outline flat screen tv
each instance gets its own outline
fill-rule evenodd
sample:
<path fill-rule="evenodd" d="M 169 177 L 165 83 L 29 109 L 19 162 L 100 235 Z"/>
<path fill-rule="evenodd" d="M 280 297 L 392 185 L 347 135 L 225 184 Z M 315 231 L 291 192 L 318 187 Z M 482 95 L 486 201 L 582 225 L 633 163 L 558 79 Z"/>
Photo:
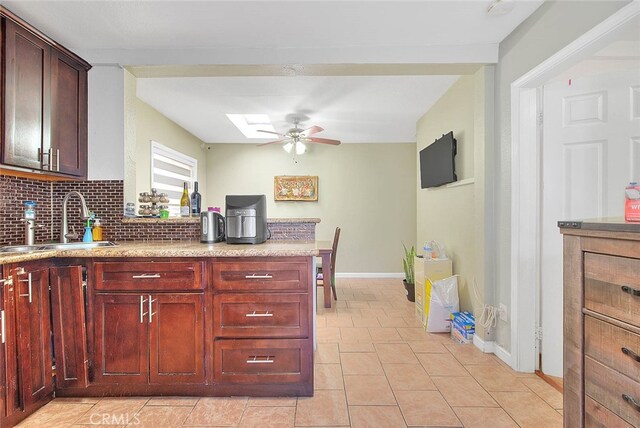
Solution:
<path fill-rule="evenodd" d="M 438 139 L 433 143 L 420 151 L 420 162 L 421 188 L 437 187 L 449 183 L 457 181 L 455 169 L 455 158 L 457 151 L 457 141 L 453 136 L 453 132 L 449 132 Z"/>

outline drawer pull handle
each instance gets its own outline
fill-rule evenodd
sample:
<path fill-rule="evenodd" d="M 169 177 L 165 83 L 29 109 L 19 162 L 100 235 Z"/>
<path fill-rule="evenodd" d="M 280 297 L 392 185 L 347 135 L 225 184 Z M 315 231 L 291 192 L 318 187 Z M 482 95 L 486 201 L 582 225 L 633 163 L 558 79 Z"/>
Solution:
<path fill-rule="evenodd" d="M 271 279 L 274 277 L 270 274 L 266 274 L 262 275 L 258 274 L 252 274 L 250 275 L 245 275 L 245 279 Z"/>
<path fill-rule="evenodd" d="M 28 282 L 28 293 L 26 294 L 19 294 L 20 297 L 28 297 L 29 301 L 29 303 L 32 303 L 32 273 L 29 273 L 28 275 L 28 279 L 26 280 L 18 280 L 21 282 Z"/>
<path fill-rule="evenodd" d="M 133 275 L 132 278 L 135 279 L 146 279 L 155 278 L 159 278 L 162 276 L 158 273 L 154 273 L 156 274 L 147 274 Z"/>
<path fill-rule="evenodd" d="M 640 412 L 640 403 L 637 402 L 635 398 L 631 396 L 626 394 L 622 394 L 622 398 L 633 407 L 634 407 L 636 411 Z"/>
<path fill-rule="evenodd" d="M 147 313 L 148 312 L 144 312 L 144 304 L 146 301 L 147 300 L 143 297 L 145 296 L 140 296 L 140 310 L 139 308 L 140 316 L 140 322 L 141 324 L 144 323 L 144 317 Z"/>
<path fill-rule="evenodd" d="M 274 363 L 275 361 L 275 357 L 273 356 L 253 356 L 246 360 L 247 364 L 267 364 Z"/>
<path fill-rule="evenodd" d="M 157 312 L 153 312 L 153 302 L 154 302 L 158 299 L 152 299 L 152 295 L 149 295 L 149 301 L 148 299 L 149 306 L 148 304 L 149 324 L 153 323 L 152 322 L 152 318 L 156 313 Z"/>
<path fill-rule="evenodd" d="M 251 312 L 253 313 L 248 313 L 244 315 L 247 317 L 273 317 L 273 313 L 271 313 L 268 311 L 267 311 L 263 313 L 256 313 L 256 311 Z"/>
<path fill-rule="evenodd" d="M 5 322 L 5 311 L 1 309 L 0 314 L 1 318 L 0 323 L 0 334 L 2 335 L 1 342 L 1 343 L 5 343 L 5 327 L 6 329 Z"/>
<path fill-rule="evenodd" d="M 621 288 L 623 292 L 624 292 L 633 296 L 640 296 L 640 289 L 635 289 L 631 287 L 627 286 L 622 286 Z"/>
<path fill-rule="evenodd" d="M 640 362 L 640 356 L 634 352 L 629 349 L 625 347 L 623 347 L 622 349 L 621 347 L 622 354 L 623 353 L 628 356 L 634 360 L 638 362 Z"/>

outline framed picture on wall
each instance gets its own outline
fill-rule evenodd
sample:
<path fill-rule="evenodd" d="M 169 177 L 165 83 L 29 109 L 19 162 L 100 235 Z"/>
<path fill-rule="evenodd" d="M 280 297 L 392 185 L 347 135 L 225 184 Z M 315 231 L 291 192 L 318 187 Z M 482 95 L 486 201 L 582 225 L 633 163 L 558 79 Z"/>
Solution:
<path fill-rule="evenodd" d="M 274 176 L 274 197 L 275 201 L 318 201 L 318 176 Z"/>

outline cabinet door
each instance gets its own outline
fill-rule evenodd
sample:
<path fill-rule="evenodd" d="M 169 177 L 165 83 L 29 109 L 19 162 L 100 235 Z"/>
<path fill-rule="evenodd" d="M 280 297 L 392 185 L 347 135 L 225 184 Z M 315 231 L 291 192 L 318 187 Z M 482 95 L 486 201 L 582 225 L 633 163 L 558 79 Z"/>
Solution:
<path fill-rule="evenodd" d="M 17 347 L 15 326 L 15 288 L 14 283 L 7 280 L 0 289 L 2 299 L 0 303 L 3 311 L 4 331 L 2 347 L 0 349 L 0 360 L 2 363 L 2 370 L 0 370 L 0 377 L 4 392 L 4 402 L 3 406 L 0 410 L 0 419 L 4 416 L 9 416 L 20 409 L 20 399 L 18 386 Z M 11 280 L 9 272 L 5 270 L 5 275 L 1 278 Z"/>
<path fill-rule="evenodd" d="M 80 177 L 86 177 L 87 165 L 87 72 L 82 65 L 53 48 L 51 54 L 51 165 L 50 170 Z"/>
<path fill-rule="evenodd" d="M 95 378 L 95 383 L 121 383 L 125 384 L 148 383 L 149 361 L 148 324 L 146 314 L 148 307 L 148 295 L 143 296 L 139 294 L 95 294 L 94 301 L 95 354 L 94 358 Z"/>
<path fill-rule="evenodd" d="M 49 395 L 53 392 L 50 315 L 49 284 L 49 269 L 45 268 L 16 275 L 15 291 L 18 339 L 18 360 L 22 406 L 26 408 Z"/>
<path fill-rule="evenodd" d="M 50 268 L 51 296 L 52 324 L 54 343 L 54 353 L 56 365 L 56 386 L 60 388 L 69 387 L 84 387 L 88 386 L 86 328 L 84 291 L 82 277 L 82 266 Z"/>
<path fill-rule="evenodd" d="M 50 138 L 50 46 L 10 20 L 4 18 L 5 26 L 3 59 L 4 73 L 4 89 L 3 106 L 5 118 L 3 133 L 2 163 L 16 166 L 39 169 L 51 161 L 46 155 L 43 160 L 42 153 L 48 153 Z"/>
<path fill-rule="evenodd" d="M 203 383 L 205 378 L 204 367 L 205 356 L 204 351 L 204 294 L 157 294 L 152 296 L 151 312 L 149 317 L 150 327 L 150 383 Z"/>

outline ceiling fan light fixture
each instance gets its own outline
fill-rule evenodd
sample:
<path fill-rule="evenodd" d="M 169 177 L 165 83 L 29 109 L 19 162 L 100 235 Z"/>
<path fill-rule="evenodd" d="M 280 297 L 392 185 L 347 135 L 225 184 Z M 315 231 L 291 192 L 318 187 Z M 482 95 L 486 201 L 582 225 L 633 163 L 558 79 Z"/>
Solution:
<path fill-rule="evenodd" d="M 287 142 L 287 143 L 283 145 L 283 149 L 288 153 L 291 153 L 292 150 L 294 145 L 293 142 Z"/>
<path fill-rule="evenodd" d="M 305 153 L 306 152 L 306 148 L 305 144 L 299 141 L 297 141 L 295 145 L 296 154 L 299 155 L 301 155 Z"/>

